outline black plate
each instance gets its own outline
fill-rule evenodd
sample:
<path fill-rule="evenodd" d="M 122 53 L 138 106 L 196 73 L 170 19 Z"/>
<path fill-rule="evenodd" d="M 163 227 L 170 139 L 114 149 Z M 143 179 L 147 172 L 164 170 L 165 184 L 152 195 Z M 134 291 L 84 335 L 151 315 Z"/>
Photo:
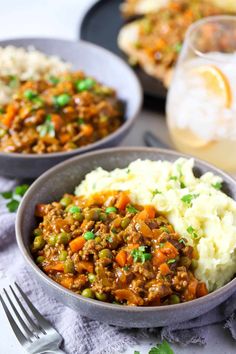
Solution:
<path fill-rule="evenodd" d="M 113 52 L 127 61 L 127 58 L 120 50 L 117 45 L 117 37 L 120 29 L 125 23 L 121 16 L 119 7 L 123 0 L 100 0 L 91 7 L 85 15 L 80 28 L 79 34 L 79 38 L 99 45 Z M 166 98 L 166 90 L 160 81 L 148 75 L 140 68 L 136 68 L 134 69 L 142 84 L 145 94 L 150 97 L 146 97 L 146 103 L 157 98 Z"/>

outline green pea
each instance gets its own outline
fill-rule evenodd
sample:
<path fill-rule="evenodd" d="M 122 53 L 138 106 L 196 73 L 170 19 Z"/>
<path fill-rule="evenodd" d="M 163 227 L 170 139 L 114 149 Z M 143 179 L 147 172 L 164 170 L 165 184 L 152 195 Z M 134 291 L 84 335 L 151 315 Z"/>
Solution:
<path fill-rule="evenodd" d="M 39 264 L 43 263 L 45 259 L 43 256 L 38 256 L 36 259 L 36 263 Z"/>
<path fill-rule="evenodd" d="M 53 234 L 55 235 L 51 235 L 48 240 L 49 241 L 47 241 L 50 246 L 55 246 L 57 242 L 57 235 Z"/>
<path fill-rule="evenodd" d="M 66 196 L 64 197 L 60 200 L 60 204 L 65 207 L 67 207 L 72 201 L 70 197 Z"/>
<path fill-rule="evenodd" d="M 76 84 L 76 87 L 77 91 L 81 92 L 87 90 L 91 89 L 95 85 L 95 81 L 94 80 L 90 78 L 87 78 L 83 80 L 79 80 Z"/>
<path fill-rule="evenodd" d="M 65 261 L 67 257 L 68 253 L 66 252 L 68 251 L 62 250 L 59 255 L 58 258 L 60 261 Z"/>
<path fill-rule="evenodd" d="M 50 76 L 48 79 L 48 80 L 51 84 L 56 85 L 60 82 L 59 78 L 58 78 L 54 76 Z"/>
<path fill-rule="evenodd" d="M 104 293 L 95 292 L 96 299 L 100 301 L 106 301 L 107 299 L 107 295 Z"/>
<path fill-rule="evenodd" d="M 71 96 L 66 93 L 62 94 L 56 97 L 56 102 L 59 106 L 63 107 L 69 103 L 71 99 Z"/>
<path fill-rule="evenodd" d="M 93 283 L 96 279 L 96 275 L 92 273 L 89 273 L 88 275 L 88 279 L 90 283 Z"/>
<path fill-rule="evenodd" d="M 34 236 L 38 236 L 42 234 L 42 230 L 38 228 L 37 228 L 33 231 L 34 235 Z"/>
<path fill-rule="evenodd" d="M 191 259 L 185 256 L 184 256 L 180 258 L 180 263 L 181 265 L 186 267 L 189 268 L 191 264 L 192 260 L 191 262 Z"/>
<path fill-rule="evenodd" d="M 78 207 L 74 205 L 70 207 L 69 206 L 68 212 L 73 214 L 76 213 L 80 213 L 81 211 L 82 210 Z"/>
<path fill-rule="evenodd" d="M 97 236 L 97 238 L 96 236 L 94 240 L 95 242 L 95 243 L 99 244 L 101 241 L 101 237 Z"/>
<path fill-rule="evenodd" d="M 45 243 L 45 242 L 42 236 L 40 235 L 38 236 L 36 236 L 33 243 L 33 246 L 35 250 L 40 250 L 44 247 Z"/>
<path fill-rule="evenodd" d="M 37 92 L 30 89 L 28 89 L 24 91 L 24 97 L 28 99 L 28 100 L 32 100 L 38 96 Z"/>
<path fill-rule="evenodd" d="M 64 273 L 74 273 L 74 264 L 72 260 L 71 259 L 67 259 L 64 264 Z"/>
<path fill-rule="evenodd" d="M 0 128 L 0 138 L 4 137 L 7 133 L 7 130 L 2 128 Z"/>
<path fill-rule="evenodd" d="M 85 214 L 85 219 L 89 221 L 98 221 L 100 217 L 100 209 L 96 208 L 92 208 L 92 209 L 85 211 L 84 216 Z"/>
<path fill-rule="evenodd" d="M 113 257 L 112 252 L 108 249 L 104 249 L 100 251 L 99 254 L 99 258 L 111 258 Z"/>
<path fill-rule="evenodd" d="M 107 220 L 107 214 L 102 212 L 103 213 L 100 213 L 99 219 L 104 222 Z"/>
<path fill-rule="evenodd" d="M 63 232 L 59 234 L 58 237 L 58 243 L 66 245 L 67 244 L 68 244 L 71 239 L 71 234 L 69 233 Z"/>
<path fill-rule="evenodd" d="M 83 290 L 81 294 L 83 296 L 87 298 L 92 298 L 93 300 L 94 296 L 94 292 L 91 290 L 93 289 L 87 288 Z"/>
<path fill-rule="evenodd" d="M 170 296 L 170 303 L 172 304 L 176 304 L 180 303 L 180 299 L 178 295 L 174 294 Z"/>
<path fill-rule="evenodd" d="M 73 219 L 75 219 L 77 221 L 83 221 L 84 217 L 82 213 L 78 212 L 79 213 L 73 213 Z"/>
<path fill-rule="evenodd" d="M 95 236 L 93 232 L 89 231 L 88 231 L 84 233 L 84 237 L 86 240 L 90 240 L 95 238 Z"/>
<path fill-rule="evenodd" d="M 198 265 L 198 263 L 196 259 L 192 259 L 191 262 L 191 267 L 194 269 L 196 269 Z"/>
<path fill-rule="evenodd" d="M 129 224 L 131 220 L 129 220 L 131 219 L 127 217 L 123 219 L 122 218 L 121 225 L 122 229 L 125 229 Z"/>
<path fill-rule="evenodd" d="M 108 207 L 107 206 L 106 211 L 107 214 L 112 213 L 116 213 L 117 212 L 117 208 L 115 207 Z"/>

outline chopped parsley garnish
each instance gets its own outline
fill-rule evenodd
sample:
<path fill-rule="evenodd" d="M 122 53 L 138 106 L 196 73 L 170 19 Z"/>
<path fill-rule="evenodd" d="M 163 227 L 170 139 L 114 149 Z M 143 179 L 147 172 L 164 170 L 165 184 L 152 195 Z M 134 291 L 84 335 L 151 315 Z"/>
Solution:
<path fill-rule="evenodd" d="M 48 80 L 51 84 L 56 85 L 60 82 L 60 79 L 54 76 L 50 76 L 48 79 Z"/>
<path fill-rule="evenodd" d="M 155 347 L 151 348 L 148 354 L 174 354 L 174 352 L 166 340 L 165 340 L 161 343 L 156 345 Z"/>
<path fill-rule="evenodd" d="M 169 233 L 170 233 L 170 230 L 165 226 L 161 226 L 160 229 L 161 230 L 164 232 Z"/>
<path fill-rule="evenodd" d="M 12 75 L 9 77 L 9 81 L 8 84 L 10 88 L 14 88 L 13 89 L 18 87 L 19 85 L 19 80 L 17 76 Z"/>
<path fill-rule="evenodd" d="M 160 244 L 159 242 L 159 248 L 163 248 L 165 244 L 165 242 L 161 242 Z"/>
<path fill-rule="evenodd" d="M 139 212 L 139 210 L 138 210 L 134 207 L 132 205 L 128 205 L 126 208 L 126 210 L 130 213 L 134 213 L 134 214 Z"/>
<path fill-rule="evenodd" d="M 185 246 L 186 242 L 182 237 L 181 240 L 180 238 L 178 242 L 180 243 L 183 243 Z"/>
<path fill-rule="evenodd" d="M 217 190 L 221 190 L 222 186 L 222 183 L 220 182 L 216 182 L 218 183 L 212 184 L 212 187 L 216 189 Z"/>
<path fill-rule="evenodd" d="M 171 176 L 170 179 L 171 180 L 177 181 L 178 179 L 178 177 L 176 176 Z"/>
<path fill-rule="evenodd" d="M 51 121 L 51 117 L 52 116 L 48 115 L 45 120 L 45 122 L 41 125 L 40 125 L 36 128 L 39 133 L 40 137 L 46 137 L 44 136 L 49 135 L 51 137 L 55 137 L 55 128 L 53 122 Z"/>
<path fill-rule="evenodd" d="M 14 212 L 16 211 L 23 196 L 29 187 L 27 184 L 22 184 L 24 185 L 17 186 L 13 191 L 9 191 L 1 193 L 0 195 L 5 199 L 9 200 L 9 201 L 6 205 L 8 209 L 10 212 Z"/>
<path fill-rule="evenodd" d="M 197 234 L 195 229 L 190 225 L 187 229 L 187 231 L 191 236 L 192 237 L 195 239 L 199 238 L 198 237 L 198 234 Z"/>
<path fill-rule="evenodd" d="M 176 259 L 169 259 L 167 262 L 167 264 L 172 264 L 176 262 Z"/>
<path fill-rule="evenodd" d="M 106 240 L 110 243 L 114 242 L 113 241 L 113 237 L 111 236 L 107 237 Z"/>
<path fill-rule="evenodd" d="M 24 91 L 24 97 L 29 100 L 31 101 L 38 96 L 38 93 L 37 92 L 30 89 L 28 89 Z"/>
<path fill-rule="evenodd" d="M 78 118 L 78 121 L 77 121 L 79 125 L 81 125 L 85 123 L 84 119 L 82 118 Z"/>
<path fill-rule="evenodd" d="M 131 256 L 133 257 L 134 262 L 139 262 L 144 263 L 146 261 L 151 259 L 152 255 L 150 253 L 146 252 L 145 253 L 146 247 L 147 246 L 141 246 L 137 249 L 133 249 L 131 252 Z"/>
<path fill-rule="evenodd" d="M 129 266 L 125 266 L 122 268 L 126 271 L 127 271 L 131 268 Z"/>
<path fill-rule="evenodd" d="M 153 190 L 152 193 L 153 197 L 158 194 L 161 194 L 161 192 L 157 189 Z"/>
<path fill-rule="evenodd" d="M 180 52 L 182 48 L 182 43 L 176 43 L 174 46 L 174 48 L 175 52 L 180 53 Z"/>
<path fill-rule="evenodd" d="M 187 194 L 185 195 L 180 199 L 183 201 L 183 202 L 189 205 L 193 202 L 191 201 L 196 198 L 197 196 L 198 198 L 198 194 Z"/>

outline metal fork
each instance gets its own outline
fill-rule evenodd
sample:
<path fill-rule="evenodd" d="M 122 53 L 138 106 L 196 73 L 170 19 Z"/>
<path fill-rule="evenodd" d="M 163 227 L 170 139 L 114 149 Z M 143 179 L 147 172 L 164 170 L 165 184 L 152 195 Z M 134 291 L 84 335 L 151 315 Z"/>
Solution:
<path fill-rule="evenodd" d="M 60 354 L 65 353 L 58 348 L 62 342 L 62 337 L 38 311 L 30 301 L 26 295 L 16 282 L 15 285 L 24 301 L 28 307 L 35 319 L 33 320 L 29 315 L 15 291 L 11 285 L 9 286 L 10 290 L 8 291 L 4 288 L 3 290 L 7 299 L 9 304 L 4 300 L 3 296 L 0 295 L 0 300 L 6 315 L 13 330 L 17 338 L 20 343 L 28 353 L 33 354 L 51 353 Z M 11 309 L 18 321 L 18 325 L 11 313 L 10 309 Z"/>

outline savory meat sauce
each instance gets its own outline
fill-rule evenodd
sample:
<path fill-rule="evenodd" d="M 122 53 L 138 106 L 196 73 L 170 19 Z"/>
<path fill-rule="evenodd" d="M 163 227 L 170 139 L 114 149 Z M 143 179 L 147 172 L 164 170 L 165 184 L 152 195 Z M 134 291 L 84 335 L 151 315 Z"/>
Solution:
<path fill-rule="evenodd" d="M 37 205 L 35 213 L 41 220 L 34 232 L 34 239 L 32 245 L 32 252 L 39 267 L 51 278 L 63 286 L 83 296 L 118 304 L 137 306 L 148 306 L 172 304 L 189 301 L 208 293 L 205 283 L 197 281 L 193 273 L 196 255 L 192 247 L 188 245 L 186 240 L 178 235 L 165 217 L 161 215 L 151 206 L 132 205 L 126 192 L 108 192 L 101 194 L 95 194 L 87 199 L 82 197 L 67 194 L 58 202 Z"/>
<path fill-rule="evenodd" d="M 178 0 L 176 1 L 172 1 L 157 12 L 146 15 L 140 22 L 139 31 L 139 40 L 134 44 L 137 51 L 145 53 L 151 62 L 163 66 L 163 70 L 174 66 L 177 60 L 179 52 L 180 52 L 186 31 L 192 23 L 204 17 L 225 13 L 224 11 L 211 4 L 206 1 L 198 0 Z"/>
<path fill-rule="evenodd" d="M 81 72 L 68 72 L 54 77 L 50 77 L 46 80 L 19 82 L 17 78 L 13 79 L 9 79 L 9 85 L 14 83 L 18 88 L 10 103 L 1 108 L 0 117 L 0 151 L 8 152 L 33 153 L 38 154 L 72 150 L 94 142 L 105 137 L 119 128 L 123 120 L 122 106 L 116 97 L 116 92 L 112 89 L 99 83 Z"/>

